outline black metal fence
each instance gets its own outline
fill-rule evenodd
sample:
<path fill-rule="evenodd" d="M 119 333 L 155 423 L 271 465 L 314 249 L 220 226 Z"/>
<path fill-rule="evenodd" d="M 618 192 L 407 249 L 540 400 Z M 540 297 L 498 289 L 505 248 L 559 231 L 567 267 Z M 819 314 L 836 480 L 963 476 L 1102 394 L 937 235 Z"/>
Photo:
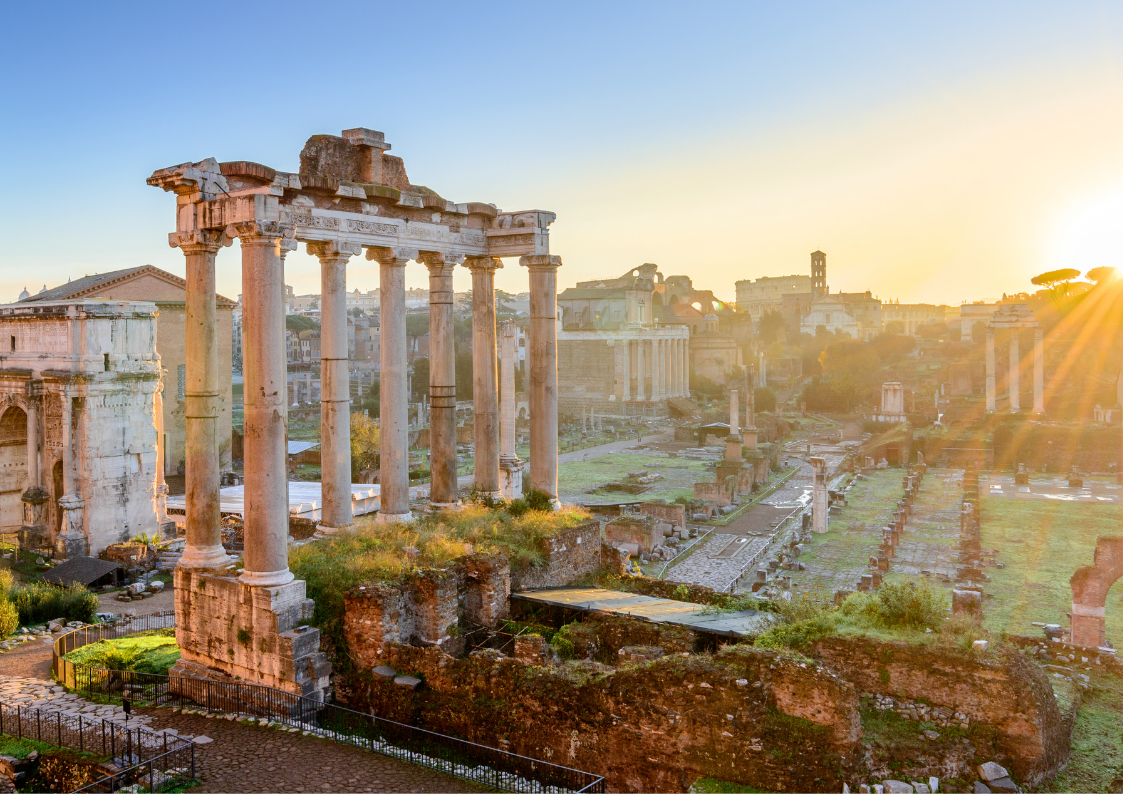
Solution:
<path fill-rule="evenodd" d="M 115 791 L 125 785 L 139 783 L 154 792 L 174 787 L 195 779 L 194 745 L 191 741 L 138 727 L 133 728 L 103 719 L 92 719 L 33 708 L 5 706 L 0 702 L 0 732 L 21 739 L 29 739 L 110 759 L 120 771 L 103 777 L 79 791 Z"/>
<path fill-rule="evenodd" d="M 90 700 L 108 699 L 115 702 L 127 695 L 134 705 L 193 709 L 261 719 L 371 751 L 503 791 L 549 794 L 553 792 L 605 792 L 605 780 L 601 776 L 524 756 L 371 715 L 365 714 L 274 688 L 241 682 L 224 682 L 107 669 L 78 664 L 64 658 L 65 654 L 91 643 L 174 626 L 174 613 L 165 612 L 107 626 L 92 626 L 63 635 L 54 644 L 53 667 L 56 680 Z"/>

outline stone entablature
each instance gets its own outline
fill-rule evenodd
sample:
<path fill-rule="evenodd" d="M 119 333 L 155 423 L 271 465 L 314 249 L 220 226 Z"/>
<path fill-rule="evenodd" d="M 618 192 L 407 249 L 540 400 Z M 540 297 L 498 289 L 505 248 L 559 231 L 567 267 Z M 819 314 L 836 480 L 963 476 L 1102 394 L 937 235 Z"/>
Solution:
<path fill-rule="evenodd" d="M 6 466 L 0 506 L 0 526 L 6 533 L 21 530 L 21 542 L 33 549 L 54 548 L 59 555 L 90 554 L 143 532 L 157 533 L 162 509 L 157 470 L 157 427 L 155 416 L 160 397 L 160 361 L 155 349 L 157 309 L 154 303 L 78 300 L 0 306 L 0 424 L 10 427 L 22 419 L 26 433 L 3 448 Z"/>

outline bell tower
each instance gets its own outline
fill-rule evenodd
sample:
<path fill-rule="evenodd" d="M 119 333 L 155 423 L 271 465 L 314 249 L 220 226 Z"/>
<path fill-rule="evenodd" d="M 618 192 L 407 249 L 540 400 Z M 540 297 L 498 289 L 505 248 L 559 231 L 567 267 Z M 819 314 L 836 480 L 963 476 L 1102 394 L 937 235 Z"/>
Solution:
<path fill-rule="evenodd" d="M 825 253 L 818 251 L 811 253 L 811 286 L 812 300 L 827 295 L 828 289 L 826 282 L 826 268 Z"/>

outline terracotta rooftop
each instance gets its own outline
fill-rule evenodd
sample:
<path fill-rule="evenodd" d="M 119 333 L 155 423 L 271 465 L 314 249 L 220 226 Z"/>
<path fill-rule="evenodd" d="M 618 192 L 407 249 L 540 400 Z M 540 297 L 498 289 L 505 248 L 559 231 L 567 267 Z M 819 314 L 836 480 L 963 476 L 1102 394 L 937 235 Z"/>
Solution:
<path fill-rule="evenodd" d="M 97 296 L 104 289 L 144 275 L 151 275 L 186 290 L 186 281 L 168 272 L 150 265 L 112 271 L 100 274 L 88 275 L 60 286 L 32 295 L 18 302 L 24 303 L 29 302 L 54 301 Z M 216 293 L 216 299 L 219 304 L 235 305 L 236 301 L 231 300 Z"/>

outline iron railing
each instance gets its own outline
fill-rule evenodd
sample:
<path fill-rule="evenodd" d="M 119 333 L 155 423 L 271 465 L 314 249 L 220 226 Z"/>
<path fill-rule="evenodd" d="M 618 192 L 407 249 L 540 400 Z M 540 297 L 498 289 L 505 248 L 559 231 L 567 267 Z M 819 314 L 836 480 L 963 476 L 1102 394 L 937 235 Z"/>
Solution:
<path fill-rule="evenodd" d="M 91 643 L 175 625 L 175 613 L 163 612 L 108 626 L 90 626 L 64 635 L 54 642 L 53 671 L 59 683 L 91 700 L 117 700 L 127 695 L 134 705 L 194 709 L 259 719 L 360 748 L 503 791 L 551 794 L 555 792 L 605 792 L 604 777 L 326 703 L 270 687 L 242 682 L 224 682 L 128 671 L 114 671 L 65 660 L 65 654 Z"/>
<path fill-rule="evenodd" d="M 109 720 L 84 718 L 81 714 L 73 717 L 60 712 L 19 706 L 5 706 L 0 702 L 0 733 L 22 739 L 29 739 L 109 759 L 120 770 L 84 787 L 80 791 L 115 791 L 125 785 L 139 783 L 154 792 L 184 784 L 195 777 L 194 743 L 176 736 L 154 732 L 140 727 L 132 728 Z"/>

